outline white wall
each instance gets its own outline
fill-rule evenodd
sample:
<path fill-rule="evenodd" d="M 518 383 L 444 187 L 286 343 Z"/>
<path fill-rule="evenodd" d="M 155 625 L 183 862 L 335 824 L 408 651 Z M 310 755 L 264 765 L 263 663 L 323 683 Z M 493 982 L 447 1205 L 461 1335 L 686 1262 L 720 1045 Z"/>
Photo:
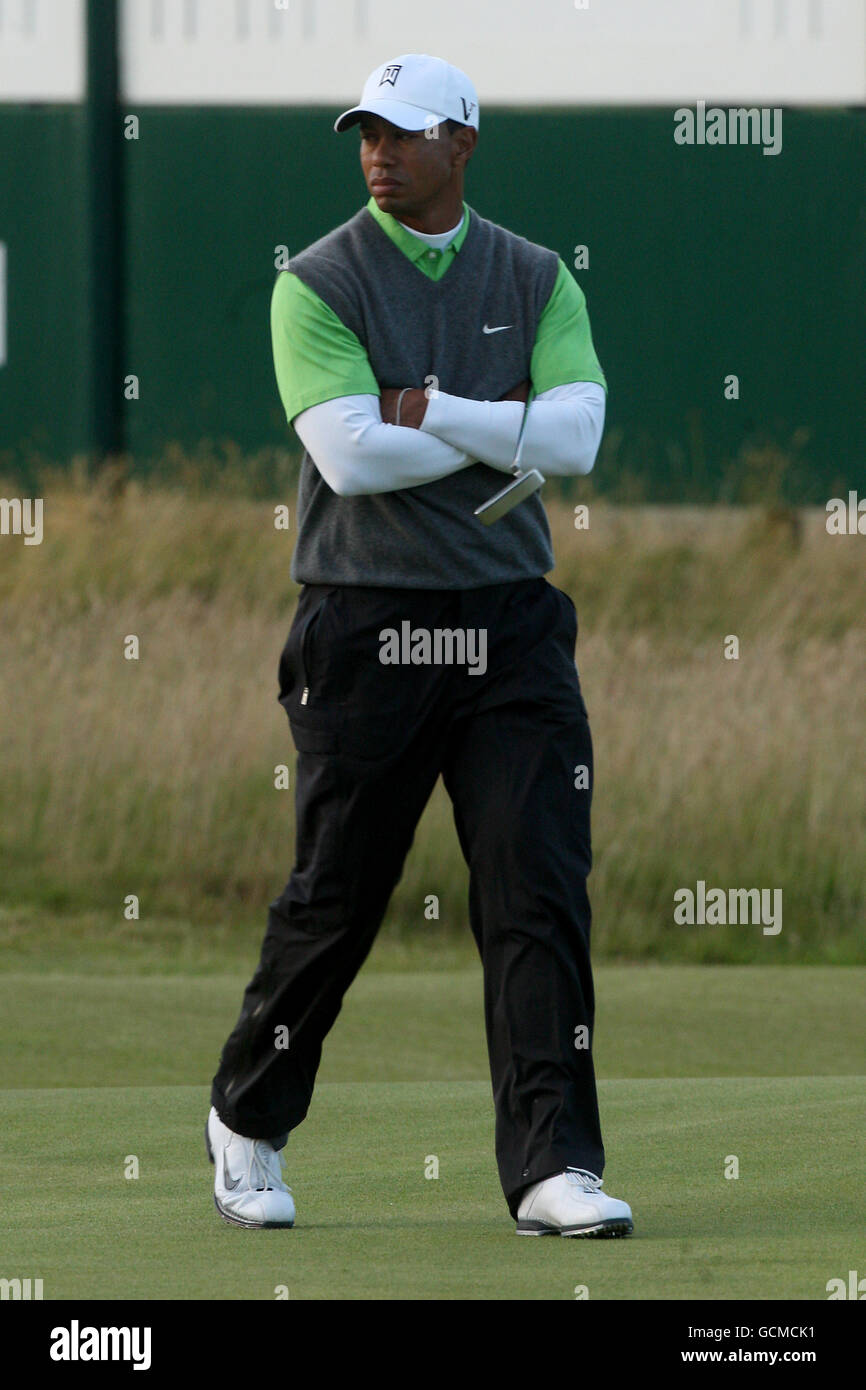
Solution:
<path fill-rule="evenodd" d="M 866 0 L 121 0 L 123 97 L 127 103 L 326 103 L 341 108 L 357 101 L 366 74 L 380 63 L 407 51 L 423 51 L 449 58 L 471 74 L 482 104 L 566 104 L 719 102 L 749 98 L 766 103 L 854 104 L 866 102 Z M 0 100 L 75 100 L 83 88 L 82 0 L 0 0 Z"/>
<path fill-rule="evenodd" d="M 541 103 L 672 102 L 749 97 L 778 102 L 853 103 L 866 96 L 866 0 L 589 0 L 585 9 L 568 0 L 290 0 L 278 11 L 277 0 L 124 0 L 127 96 L 136 101 L 244 101 L 272 103 L 326 102 L 341 108 L 358 100 L 365 75 L 379 64 L 408 50 L 444 56 L 470 73 L 482 103 Z"/>
<path fill-rule="evenodd" d="M 78 101 L 83 95 L 85 79 L 85 62 L 83 36 L 83 0 L 0 0 L 0 101 Z"/>

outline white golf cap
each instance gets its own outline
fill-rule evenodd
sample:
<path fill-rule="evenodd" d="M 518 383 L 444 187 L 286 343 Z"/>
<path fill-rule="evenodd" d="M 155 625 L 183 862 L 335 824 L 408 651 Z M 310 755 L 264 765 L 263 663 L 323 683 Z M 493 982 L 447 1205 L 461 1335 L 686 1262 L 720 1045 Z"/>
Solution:
<path fill-rule="evenodd" d="M 432 126 L 441 120 L 452 119 L 464 125 L 479 127 L 479 108 L 475 87 L 464 72 L 441 59 L 424 54 L 404 54 L 376 68 L 366 81 L 359 105 L 341 114 L 334 126 L 335 132 L 341 132 L 356 124 L 364 112 L 379 115 L 400 128 L 413 131 Z"/>

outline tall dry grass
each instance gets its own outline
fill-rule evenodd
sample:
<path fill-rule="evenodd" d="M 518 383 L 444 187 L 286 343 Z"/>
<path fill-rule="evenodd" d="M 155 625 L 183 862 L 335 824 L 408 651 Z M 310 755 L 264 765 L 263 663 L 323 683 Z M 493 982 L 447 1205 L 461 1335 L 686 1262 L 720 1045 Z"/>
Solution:
<path fill-rule="evenodd" d="M 866 888 L 866 537 L 829 537 L 818 511 L 628 508 L 591 501 L 589 530 L 575 530 L 570 503 L 548 501 L 559 566 L 550 579 L 571 594 L 580 614 L 578 665 L 592 724 L 596 758 L 592 895 L 598 955 L 719 960 L 862 960 Z M 189 917 L 202 932 L 232 921 L 258 922 L 292 867 L 293 793 L 274 789 L 274 765 L 295 762 L 285 717 L 276 702 L 276 668 L 297 595 L 288 573 L 294 533 L 274 530 L 272 502 L 55 477 L 45 489 L 45 539 L 38 548 L 0 537 L 0 907 L 95 912 L 122 923 L 125 895 L 140 897 L 142 918 Z M 424 899 L 440 896 L 440 929 L 465 930 L 467 878 L 441 784 L 423 818 L 385 929 L 397 937 L 425 932 Z M 759 926 L 683 927 L 673 923 L 673 893 L 700 880 L 711 886 L 783 888 L 784 924 L 779 937 L 764 936 Z M 141 660 L 124 661 L 123 641 L 131 633 L 140 640 Z M 739 661 L 723 659 L 725 635 L 739 637 Z"/>

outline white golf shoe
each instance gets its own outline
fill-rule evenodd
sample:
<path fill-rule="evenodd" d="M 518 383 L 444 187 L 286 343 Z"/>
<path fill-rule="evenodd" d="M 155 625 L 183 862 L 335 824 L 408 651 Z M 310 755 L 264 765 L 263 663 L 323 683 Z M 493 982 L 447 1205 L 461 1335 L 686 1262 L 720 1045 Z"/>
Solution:
<path fill-rule="evenodd" d="M 247 1138 L 232 1131 L 222 1122 L 212 1106 L 205 1128 L 205 1135 L 208 1157 L 215 1167 L 214 1202 L 219 1213 L 227 1222 L 244 1227 L 261 1229 L 293 1227 L 295 1218 L 295 1207 L 291 1192 L 282 1180 L 282 1162 L 280 1153 L 267 1141 Z"/>
<path fill-rule="evenodd" d="M 524 1192 L 518 1211 L 516 1234 L 530 1236 L 557 1234 L 566 1237 L 612 1237 L 629 1235 L 633 1232 L 632 1209 L 624 1202 L 608 1196 L 601 1191 L 602 1180 L 585 1170 L 570 1168 L 563 1172 L 531 1186 Z"/>

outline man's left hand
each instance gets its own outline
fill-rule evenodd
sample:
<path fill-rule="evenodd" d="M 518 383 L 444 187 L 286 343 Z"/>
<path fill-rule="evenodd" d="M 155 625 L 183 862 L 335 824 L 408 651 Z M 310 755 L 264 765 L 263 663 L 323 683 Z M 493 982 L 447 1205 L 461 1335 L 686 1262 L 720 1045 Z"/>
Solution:
<path fill-rule="evenodd" d="M 405 391 L 400 406 L 400 427 L 419 428 L 426 412 L 427 397 L 423 388 L 412 388 Z M 392 424 L 397 424 L 397 403 L 401 393 L 400 389 L 386 388 L 381 391 L 380 407 L 382 422 Z"/>

